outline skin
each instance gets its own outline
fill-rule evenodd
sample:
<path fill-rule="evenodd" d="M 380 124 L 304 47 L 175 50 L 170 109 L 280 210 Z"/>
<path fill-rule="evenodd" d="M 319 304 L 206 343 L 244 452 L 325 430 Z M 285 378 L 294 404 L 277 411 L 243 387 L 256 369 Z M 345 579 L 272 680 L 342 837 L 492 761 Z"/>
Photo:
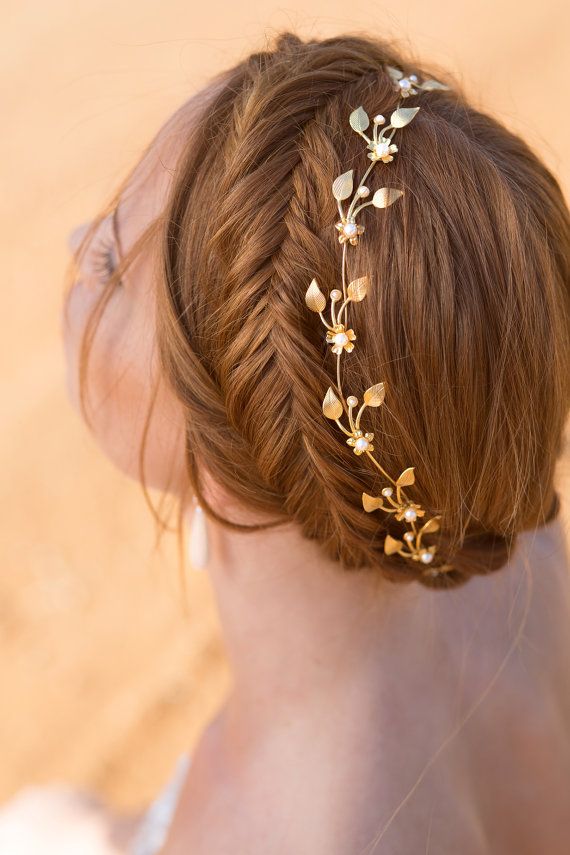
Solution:
<path fill-rule="evenodd" d="M 455 592 L 433 592 L 417 584 L 375 586 L 365 573 L 342 573 L 292 526 L 248 535 L 223 529 L 208 519 L 211 554 L 207 569 L 217 598 L 225 643 L 235 680 L 227 701 L 193 750 L 191 764 L 163 855 L 224 855 L 228 853 L 276 855 L 355 855 L 359 853 L 506 853 L 562 855 L 568 851 L 570 824 L 567 797 L 570 780 L 570 595 L 566 544 L 560 520 L 522 536 L 510 564 L 490 578 L 476 578 Z M 130 476 L 138 477 L 137 454 L 148 403 L 149 375 L 160 384 L 145 461 L 149 483 L 178 492 L 184 488 L 182 408 L 160 377 L 153 336 L 153 278 L 150 254 L 145 251 L 114 294 L 95 340 L 89 380 L 96 438 L 107 455 Z M 207 93 L 206 89 L 184 105 L 164 126 L 120 203 L 117 226 L 124 251 L 163 208 L 179 143 Z M 80 277 L 68 298 L 64 329 L 70 399 L 77 405 L 78 344 L 99 285 L 86 257 Z M 239 521 L 253 518 L 209 482 L 209 500 Z M 71 249 L 77 248 L 82 226 L 70 236 Z"/>

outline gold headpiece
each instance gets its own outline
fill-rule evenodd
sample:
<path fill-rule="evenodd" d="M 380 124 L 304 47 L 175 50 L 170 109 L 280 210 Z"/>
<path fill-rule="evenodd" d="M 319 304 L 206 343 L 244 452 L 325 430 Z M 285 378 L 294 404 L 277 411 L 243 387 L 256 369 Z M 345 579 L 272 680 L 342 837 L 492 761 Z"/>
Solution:
<path fill-rule="evenodd" d="M 414 73 L 406 78 L 399 69 L 388 66 L 387 70 L 400 96 L 397 107 L 390 116 L 390 123 L 379 132 L 380 126 L 386 123 L 383 115 L 373 117 L 373 135 L 371 140 L 365 133 L 371 121 L 361 105 L 349 115 L 350 127 L 366 140 L 370 164 L 353 194 L 353 168 L 337 177 L 332 184 L 332 191 L 338 205 L 341 220 L 335 224 L 342 247 L 342 291 L 336 288 L 330 292 L 330 324 L 323 315 L 327 300 L 313 277 L 304 298 L 309 309 L 318 313 L 327 330 L 326 339 L 337 359 L 336 390 L 329 386 L 322 405 L 324 417 L 334 420 L 347 437 L 346 441 L 356 455 L 365 455 L 389 482 L 377 497 L 362 493 L 364 511 L 383 510 L 408 527 L 400 540 L 386 534 L 383 551 L 388 555 L 396 554 L 425 565 L 421 573 L 431 576 L 453 569 L 452 565 L 430 566 L 438 547 L 425 545 L 424 536 L 440 528 L 440 516 L 431 517 L 420 525 L 418 521 L 426 515 L 420 504 L 409 500 L 403 489 L 415 484 L 414 467 L 406 468 L 394 481 L 374 456 L 373 433 L 361 429 L 361 419 L 366 407 L 379 407 L 384 401 L 387 386 L 381 382 L 370 387 L 363 393 L 363 402 L 354 415 L 360 401 L 353 395 L 344 398 L 341 381 L 341 357 L 354 349 L 356 336 L 348 321 L 348 307 L 351 302 L 357 303 L 365 299 L 369 286 L 369 276 L 363 275 L 346 285 L 346 250 L 348 245 L 357 245 L 365 227 L 355 221 L 359 212 L 366 207 L 387 208 L 403 195 L 403 190 L 383 187 L 375 191 L 371 199 L 355 207 L 357 200 L 369 197 L 370 191 L 364 183 L 376 162 L 390 163 L 398 148 L 392 141 L 395 131 L 408 125 L 419 111 L 419 107 L 401 108 L 402 99 L 418 94 L 418 90 L 430 91 L 450 88 L 432 79 L 420 83 Z M 342 202 L 353 196 L 345 214 Z M 344 413 L 348 417 L 348 429 L 340 420 Z"/>

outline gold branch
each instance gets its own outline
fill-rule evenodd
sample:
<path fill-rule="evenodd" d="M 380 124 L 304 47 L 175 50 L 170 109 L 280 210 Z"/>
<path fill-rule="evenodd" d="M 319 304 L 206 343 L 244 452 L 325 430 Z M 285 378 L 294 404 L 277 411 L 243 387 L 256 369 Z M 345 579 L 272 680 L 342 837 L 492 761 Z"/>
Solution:
<path fill-rule="evenodd" d="M 345 353 L 353 352 L 356 335 L 348 326 L 349 303 L 361 303 L 369 292 L 370 282 L 368 275 L 361 275 L 346 285 L 346 255 L 348 245 L 357 246 L 366 227 L 356 221 L 360 212 L 370 206 L 380 209 L 388 208 L 403 196 L 403 190 L 391 187 L 379 187 L 369 201 L 363 202 L 371 193 L 365 182 L 378 161 L 389 164 L 399 149 L 392 141 L 395 132 L 411 123 L 419 111 L 419 107 L 401 107 L 403 100 L 424 91 L 448 89 L 445 85 L 431 79 L 420 83 L 416 75 L 406 76 L 399 70 L 387 65 L 387 70 L 400 97 L 396 109 L 391 113 L 389 125 L 382 114 L 374 115 L 372 138 L 365 133 L 370 124 L 370 117 L 361 105 L 350 113 L 349 124 L 366 142 L 370 164 L 354 189 L 354 168 L 342 173 L 332 182 L 332 192 L 337 203 L 340 219 L 335 225 L 342 248 L 341 289 L 334 288 L 330 294 L 330 323 L 323 317 L 327 299 L 314 278 L 305 293 L 307 307 L 318 314 L 327 331 L 326 338 L 336 356 L 336 391 L 329 385 L 322 404 L 323 416 L 335 422 L 347 438 L 346 442 L 358 456 L 364 454 L 389 483 L 381 488 L 381 496 L 377 497 L 362 493 L 362 504 L 366 512 L 381 510 L 408 527 L 401 539 L 385 535 L 384 550 L 387 555 L 396 554 L 425 566 L 421 573 L 434 576 L 453 569 L 451 564 L 429 567 L 437 551 L 436 545 L 424 546 L 424 536 L 440 529 L 440 516 L 431 517 L 418 528 L 418 520 L 425 516 L 425 511 L 419 504 L 409 500 L 404 490 L 415 483 L 414 467 L 408 467 L 395 479 L 384 469 L 373 453 L 374 433 L 361 429 L 361 420 L 367 407 L 377 408 L 383 404 L 387 392 L 385 383 L 379 382 L 365 390 L 362 402 L 354 418 L 354 410 L 359 404 L 358 398 L 351 394 L 345 399 L 342 387 L 341 363 Z M 340 420 L 345 413 L 348 421 L 348 428 Z M 342 203 L 352 197 L 346 212 Z"/>

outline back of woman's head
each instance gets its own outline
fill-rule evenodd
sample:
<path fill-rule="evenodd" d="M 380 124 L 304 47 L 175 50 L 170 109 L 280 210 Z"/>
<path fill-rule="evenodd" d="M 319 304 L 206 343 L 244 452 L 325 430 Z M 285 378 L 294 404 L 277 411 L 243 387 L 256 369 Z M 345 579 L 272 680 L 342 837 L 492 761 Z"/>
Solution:
<path fill-rule="evenodd" d="M 291 521 L 347 569 L 368 567 L 387 578 L 449 587 L 504 565 L 520 531 L 548 522 L 559 508 L 552 483 L 569 401 L 570 216 L 557 181 L 524 140 L 472 106 L 448 74 L 421 66 L 381 39 L 352 36 L 306 41 L 284 32 L 267 51 L 255 53 L 218 77 L 212 99 L 190 130 L 175 171 L 164 222 L 162 275 L 158 287 L 158 340 L 163 369 L 186 410 L 188 469 L 195 494 L 207 505 L 201 478 L 203 470 L 230 496 L 265 520 Z M 314 276 L 325 293 L 338 286 L 342 250 L 334 226 L 338 211 L 330 188 L 336 175 L 366 163 L 361 140 L 348 126 L 348 115 L 361 104 L 371 114 L 390 114 L 399 99 L 385 66 L 446 82 L 450 89 L 417 94 L 413 102 L 421 111 L 401 137 L 398 155 L 375 183 L 405 190 L 397 204 L 366 219 L 366 236 L 346 260 L 349 281 L 367 271 L 372 284 L 365 303 L 358 307 L 358 346 L 344 364 L 346 388 L 358 390 L 382 380 L 389 391 L 383 406 L 368 412 L 379 457 L 389 472 L 415 466 L 414 497 L 429 513 L 442 515 L 437 551 L 456 568 L 440 577 L 424 578 L 418 565 L 383 553 L 384 536 L 398 528 L 383 515 L 362 510 L 361 492 L 374 493 L 380 484 L 371 467 L 354 455 L 335 426 L 323 417 L 320 404 L 335 372 L 335 359 L 324 343 L 320 318 L 306 309 L 304 294 Z M 217 519 L 225 519 L 219 507 L 208 509 Z"/>

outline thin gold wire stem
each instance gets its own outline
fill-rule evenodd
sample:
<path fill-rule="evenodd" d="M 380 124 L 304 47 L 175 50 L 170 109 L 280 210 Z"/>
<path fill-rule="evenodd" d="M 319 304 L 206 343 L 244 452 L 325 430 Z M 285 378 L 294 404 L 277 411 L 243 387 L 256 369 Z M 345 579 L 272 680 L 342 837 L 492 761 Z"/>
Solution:
<path fill-rule="evenodd" d="M 338 323 L 337 317 L 336 314 L 336 302 L 331 299 L 331 320 L 333 327 L 337 325 Z"/>
<path fill-rule="evenodd" d="M 344 433 L 348 436 L 352 436 L 351 432 L 346 429 L 342 424 L 339 419 L 335 419 L 336 424 L 337 424 Z"/>
<path fill-rule="evenodd" d="M 358 428 L 354 424 L 352 412 L 353 414 L 353 407 L 349 404 L 348 415 L 349 421 L 353 435 L 356 429 Z"/>
<path fill-rule="evenodd" d="M 319 315 L 323 323 L 329 330 L 333 331 L 333 326 L 329 325 L 329 324 L 324 317 L 322 312 L 319 312 Z"/>
<path fill-rule="evenodd" d="M 373 456 L 371 452 L 367 451 L 365 452 L 369 458 L 373 463 L 386 478 L 396 487 L 396 482 L 383 468 Z"/>
<path fill-rule="evenodd" d="M 368 168 L 365 172 L 360 181 L 355 191 L 347 213 L 347 217 L 351 217 L 353 209 L 356 202 L 359 198 L 358 192 L 359 188 L 363 185 L 366 179 L 370 173 L 376 162 L 377 161 L 372 161 Z"/>
<path fill-rule="evenodd" d="M 377 508 L 382 510 L 386 513 L 391 514 L 396 513 L 396 509 L 391 508 L 387 507 L 382 503 Z"/>
<path fill-rule="evenodd" d="M 362 209 L 366 207 L 374 204 L 371 200 L 367 202 L 362 204 L 355 210 L 354 215 L 356 216 Z"/>
<path fill-rule="evenodd" d="M 341 320 L 342 314 L 346 309 L 350 301 L 350 298 L 347 298 L 342 304 L 339 310 L 337 318 L 337 323 L 341 324 Z"/>
<path fill-rule="evenodd" d="M 342 389 L 340 371 L 340 354 L 337 354 L 337 385 L 340 397 L 344 407 L 345 411 L 347 410 L 347 406 Z"/>
<path fill-rule="evenodd" d="M 359 409 L 356 419 L 356 429 L 359 429 L 360 424 L 360 420 L 363 412 L 367 405 L 366 403 L 363 403 Z"/>
<path fill-rule="evenodd" d="M 367 145 L 372 141 L 363 131 L 357 131 L 358 134 L 366 141 Z"/>

